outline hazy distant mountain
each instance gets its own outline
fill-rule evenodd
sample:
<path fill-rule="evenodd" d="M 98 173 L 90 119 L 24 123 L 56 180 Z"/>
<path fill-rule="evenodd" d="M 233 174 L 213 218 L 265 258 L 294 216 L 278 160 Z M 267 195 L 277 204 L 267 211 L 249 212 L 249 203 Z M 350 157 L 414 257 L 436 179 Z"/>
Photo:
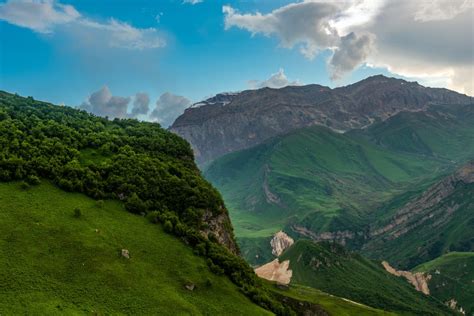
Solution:
<path fill-rule="evenodd" d="M 339 132 L 367 126 L 378 120 L 384 120 L 401 111 L 421 111 L 433 104 L 463 104 L 472 103 L 472 98 L 446 89 L 424 87 L 415 82 L 411 82 L 379 75 L 371 77 L 349 86 L 333 89 L 321 85 L 291 86 L 280 89 L 265 88 L 257 90 L 249 90 L 237 93 L 219 94 L 214 97 L 196 104 L 186 110 L 171 126 L 171 130 L 188 140 L 193 147 L 197 162 L 202 165 L 225 154 L 257 145 L 270 138 L 303 127 L 317 125 L 323 125 Z"/>

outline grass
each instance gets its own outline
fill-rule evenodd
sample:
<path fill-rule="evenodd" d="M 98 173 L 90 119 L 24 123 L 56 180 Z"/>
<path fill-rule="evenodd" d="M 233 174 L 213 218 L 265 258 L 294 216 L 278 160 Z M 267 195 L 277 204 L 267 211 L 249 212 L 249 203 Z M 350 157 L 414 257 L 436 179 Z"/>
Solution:
<path fill-rule="evenodd" d="M 429 286 L 431 294 L 440 300 L 444 302 L 454 299 L 458 302 L 458 309 L 460 305 L 465 311 L 467 315 L 473 315 L 474 313 L 474 252 L 450 252 L 431 261 L 422 264 L 414 268 L 414 272 L 427 272 L 432 276 L 429 282 Z"/>
<path fill-rule="evenodd" d="M 391 315 L 396 315 L 396 313 L 388 312 L 377 309 L 358 303 L 343 299 L 310 287 L 299 285 L 292 285 L 287 289 L 279 289 L 278 287 L 272 286 L 273 291 L 285 296 L 297 299 L 297 300 L 309 302 L 320 305 L 326 310 L 330 311 L 331 315 L 344 316 L 349 316 L 356 315 L 360 316 Z"/>
<path fill-rule="evenodd" d="M 460 183 L 456 185 L 453 193 L 444 199 L 439 201 L 432 207 L 415 216 L 412 220 L 412 223 L 424 217 L 428 217 L 422 225 L 404 234 L 398 238 L 390 240 L 385 238 L 386 236 L 382 235 L 369 241 L 363 248 L 363 253 L 373 258 L 378 258 L 386 260 L 395 265 L 403 269 L 410 269 L 420 264 L 452 251 L 472 251 L 474 248 L 474 214 L 472 211 L 474 208 L 474 184 L 468 184 Z M 446 210 L 456 205 L 456 211 L 451 214 L 448 219 L 444 219 L 443 214 L 445 214 Z M 390 209 L 385 210 L 391 214 L 405 204 L 403 203 L 397 206 L 397 203 Z M 429 216 L 429 214 L 439 214 L 436 216 Z"/>
<path fill-rule="evenodd" d="M 375 145 L 362 138 L 358 139 L 335 133 L 326 128 L 316 126 L 299 130 L 250 149 L 230 154 L 218 159 L 206 170 L 205 175 L 221 192 L 229 209 L 237 238 L 266 238 L 291 223 L 304 226 L 314 232 L 346 230 L 360 231 L 373 210 L 394 197 L 444 171 L 444 164 L 435 158 L 420 160 L 419 156 L 413 154 L 393 152 Z M 267 200 L 265 187 L 280 200 L 276 202 Z M 255 263 L 251 257 L 245 257 L 250 262 Z"/>
<path fill-rule="evenodd" d="M 439 302 L 417 291 L 403 278 L 396 277 L 385 271 L 380 262 L 371 261 L 357 254 L 349 252 L 339 245 L 330 243 L 315 243 L 310 241 L 300 240 L 289 248 L 280 256 L 280 260 L 290 260 L 290 268 L 293 272 L 291 283 L 308 286 L 376 308 L 406 315 L 443 315 L 450 314 L 448 309 Z"/>
<path fill-rule="evenodd" d="M 0 315 L 81 315 L 85 314 L 142 315 L 216 315 L 220 314 L 249 315 L 270 314 L 249 301 L 226 277 L 213 275 L 209 270 L 204 259 L 193 254 L 192 250 L 176 238 L 163 232 L 161 226 L 149 223 L 145 218 L 126 212 L 118 201 L 105 201 L 103 207 L 99 207 L 97 202 L 80 194 L 63 192 L 47 182 L 21 191 L 19 183 L 4 183 L 0 184 L 0 269 Z M 121 256 L 121 249 L 129 249 L 130 260 Z M 189 282 L 196 285 L 192 292 L 184 288 Z M 76 208 L 80 209 L 81 217 L 73 216 Z"/>
<path fill-rule="evenodd" d="M 339 134 L 320 126 L 305 128 L 272 139 L 255 147 L 223 156 L 207 167 L 205 175 L 221 192 L 228 207 L 238 240 L 249 262 L 256 264 L 254 251 L 246 248 L 251 238 L 263 240 L 282 228 L 292 235 L 291 227 L 296 224 L 316 233 L 323 232 L 349 231 L 362 232 L 374 221 L 387 219 L 402 205 L 402 201 L 417 194 L 436 180 L 450 172 L 470 158 L 474 157 L 474 113 L 470 105 L 433 106 L 429 112 L 400 113 L 385 121 L 377 123 L 364 130 L 357 130 L 344 134 Z M 347 245 L 356 249 L 361 247 L 365 240 L 349 240 Z M 268 192 L 278 199 L 268 199 Z M 407 251 L 413 251 L 412 247 L 405 247 Z M 431 259 L 424 257 L 419 260 Z"/>

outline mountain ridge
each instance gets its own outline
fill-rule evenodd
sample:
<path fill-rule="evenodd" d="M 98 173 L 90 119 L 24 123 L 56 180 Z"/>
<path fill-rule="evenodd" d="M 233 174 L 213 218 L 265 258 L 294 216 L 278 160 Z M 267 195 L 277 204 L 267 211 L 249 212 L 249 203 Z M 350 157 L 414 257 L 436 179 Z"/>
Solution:
<path fill-rule="evenodd" d="M 360 81 L 351 85 L 334 89 L 316 84 L 300 86 L 288 86 L 280 89 L 264 88 L 228 94 L 219 94 L 212 98 L 198 103 L 199 107 L 190 107 L 171 125 L 170 130 L 188 140 L 193 148 L 197 163 L 202 166 L 225 154 L 257 145 L 270 138 L 300 128 L 315 125 L 323 125 L 335 131 L 342 132 L 368 126 L 377 121 L 382 121 L 401 111 L 422 111 L 434 104 L 472 104 L 472 97 L 442 88 L 430 88 L 422 86 L 417 83 L 378 75 Z"/>

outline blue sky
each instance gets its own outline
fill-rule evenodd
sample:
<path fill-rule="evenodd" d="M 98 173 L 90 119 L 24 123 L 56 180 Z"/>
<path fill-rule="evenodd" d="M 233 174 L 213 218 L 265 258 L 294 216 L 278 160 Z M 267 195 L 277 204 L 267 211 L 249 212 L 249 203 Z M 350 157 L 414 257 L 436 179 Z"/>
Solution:
<path fill-rule="evenodd" d="M 29 0 L 13 1 L 0 1 L 0 89 L 52 102 L 76 106 L 87 100 L 92 93 L 107 85 L 112 95 L 130 97 L 129 108 L 137 91 L 149 94 L 151 110 L 164 93 L 182 96 L 194 102 L 219 92 L 240 90 L 266 85 L 265 80 L 283 69 L 282 77 L 290 83 L 316 83 L 332 86 L 344 85 L 378 73 L 419 80 L 427 85 L 456 87 L 448 76 L 449 60 L 438 61 L 434 68 L 425 65 L 400 67 L 397 58 L 386 54 L 381 57 L 369 52 L 368 48 L 381 43 L 381 35 L 372 31 L 374 26 L 362 28 L 369 22 L 363 20 L 355 23 L 349 18 L 338 24 L 350 24 L 350 31 L 337 26 L 336 37 L 322 38 L 320 33 L 310 34 L 297 28 L 299 21 L 307 18 L 311 11 L 304 9 L 292 14 L 291 9 L 308 4 L 300 1 L 262 0 L 206 0 L 196 4 L 185 3 L 181 0 L 148 1 L 144 0 L 85 0 L 77 1 Z M 327 1 L 336 22 L 347 16 L 360 1 Z M 348 32 L 357 32 L 353 41 L 346 40 L 352 52 L 360 45 L 360 59 L 347 61 L 348 55 L 340 54 L 339 58 L 332 58 L 336 51 L 343 51 Z M 322 3 L 313 4 L 315 17 L 309 15 L 309 19 L 327 19 L 319 14 L 325 9 Z M 437 17 L 424 20 L 425 25 L 434 21 L 442 26 L 449 19 Z M 375 2 L 386 5 L 386 1 L 365 1 L 367 8 L 376 13 Z M 337 60 L 345 67 L 334 66 L 343 74 L 332 80 L 335 70 L 330 70 Z M 311 59 L 302 52 L 303 48 L 317 46 Z M 456 22 L 464 13 L 460 12 L 450 18 L 455 27 L 466 27 Z M 424 51 L 408 52 L 406 56 L 422 59 Z M 378 20 L 375 13 L 367 17 L 373 25 Z M 142 34 L 137 45 L 134 32 Z M 396 47 L 404 53 L 403 43 Z M 472 60 L 467 57 L 468 66 L 472 68 Z M 317 28 L 321 24 L 310 24 L 310 28 Z M 465 9 L 472 14 L 472 6 Z M 357 19 L 365 15 L 357 13 Z M 224 6 L 230 9 L 223 13 Z"/>

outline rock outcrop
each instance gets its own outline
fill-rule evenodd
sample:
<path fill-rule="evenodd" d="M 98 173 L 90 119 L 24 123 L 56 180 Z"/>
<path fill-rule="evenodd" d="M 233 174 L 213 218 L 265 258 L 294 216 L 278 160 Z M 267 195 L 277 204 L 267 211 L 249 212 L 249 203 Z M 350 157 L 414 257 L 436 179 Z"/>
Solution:
<path fill-rule="evenodd" d="M 293 245 L 294 241 L 291 237 L 288 236 L 285 232 L 281 231 L 280 231 L 275 234 L 273 238 L 271 239 L 270 244 L 272 248 L 272 254 L 277 257 L 281 255 L 285 249 L 286 249 L 292 245 Z"/>
<path fill-rule="evenodd" d="M 413 273 L 409 271 L 403 271 L 394 269 L 396 268 L 391 267 L 389 263 L 383 260 L 382 264 L 386 271 L 396 276 L 406 278 L 408 282 L 414 286 L 416 290 L 427 295 L 431 294 L 428 286 L 428 282 L 431 278 L 431 275 L 420 272 Z"/>
<path fill-rule="evenodd" d="M 219 94 L 212 98 L 197 103 L 186 110 L 184 114 L 177 118 L 170 130 L 185 138 L 192 145 L 197 161 L 201 166 L 227 153 L 255 146 L 272 137 L 300 128 L 315 125 L 324 125 L 338 132 L 367 126 L 378 120 L 384 120 L 402 111 L 423 111 L 433 104 L 461 104 L 472 103 L 472 98 L 446 89 L 426 88 L 417 83 L 381 76 L 374 76 L 348 86 L 335 89 L 315 84 L 303 86 L 290 86 L 280 89 L 266 88 L 235 93 Z"/>
<path fill-rule="evenodd" d="M 292 276 L 292 272 L 289 268 L 290 261 L 288 260 L 284 261 L 280 263 L 278 259 L 275 260 L 255 269 L 255 273 L 261 278 L 262 278 L 282 284 L 289 284 Z"/>

